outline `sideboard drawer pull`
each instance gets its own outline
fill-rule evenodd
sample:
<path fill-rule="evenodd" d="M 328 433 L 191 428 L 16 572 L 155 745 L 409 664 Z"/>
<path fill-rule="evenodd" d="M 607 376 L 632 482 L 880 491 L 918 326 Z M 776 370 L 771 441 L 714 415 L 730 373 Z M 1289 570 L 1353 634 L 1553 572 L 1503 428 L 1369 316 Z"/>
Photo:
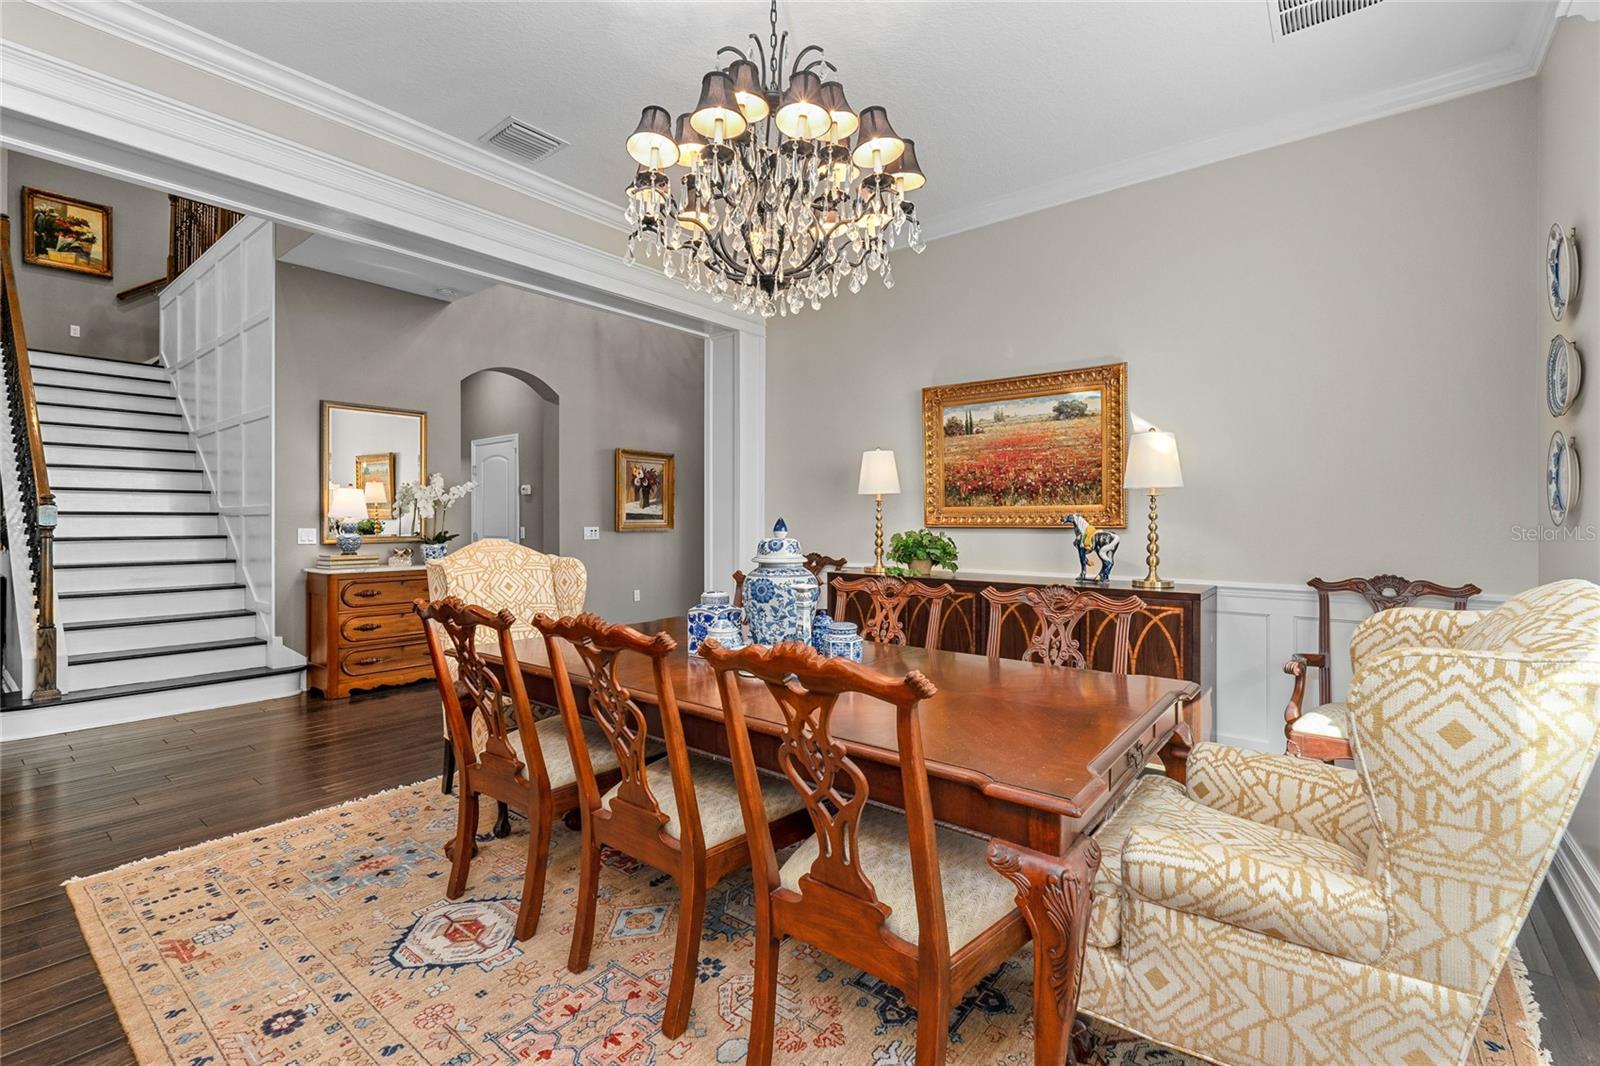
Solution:
<path fill-rule="evenodd" d="M 375 665 L 380 664 L 386 661 L 386 657 L 378 656 L 370 656 L 363 658 L 354 660 L 354 665 L 363 666 Z"/>
<path fill-rule="evenodd" d="M 373 588 L 367 588 L 353 591 L 353 595 L 360 598 L 372 598 L 380 596 L 384 593 L 379 589 Z"/>
<path fill-rule="evenodd" d="M 380 623 L 371 622 L 367 622 L 353 626 L 353 629 L 359 632 L 370 632 L 384 628 Z"/>

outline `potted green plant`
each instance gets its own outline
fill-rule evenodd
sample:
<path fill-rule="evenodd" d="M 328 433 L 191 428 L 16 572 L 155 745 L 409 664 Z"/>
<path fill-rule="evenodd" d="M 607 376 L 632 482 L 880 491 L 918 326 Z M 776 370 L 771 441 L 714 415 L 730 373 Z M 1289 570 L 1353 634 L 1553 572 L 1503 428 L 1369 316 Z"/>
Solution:
<path fill-rule="evenodd" d="M 359 521 L 356 525 L 356 532 L 365 537 L 377 535 L 380 531 L 379 523 L 373 519 L 370 518 Z"/>
<path fill-rule="evenodd" d="M 893 561 L 906 567 L 912 574 L 927 575 L 936 567 L 951 571 L 957 570 L 958 550 L 953 540 L 946 534 L 923 529 L 896 533 L 891 539 L 887 555 Z"/>

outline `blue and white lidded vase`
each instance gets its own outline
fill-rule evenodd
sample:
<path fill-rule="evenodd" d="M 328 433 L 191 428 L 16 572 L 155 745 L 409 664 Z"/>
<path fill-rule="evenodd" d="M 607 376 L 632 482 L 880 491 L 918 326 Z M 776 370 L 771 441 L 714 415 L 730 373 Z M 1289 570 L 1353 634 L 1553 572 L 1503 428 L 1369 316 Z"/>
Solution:
<path fill-rule="evenodd" d="M 827 636 L 821 649 L 827 656 L 847 659 L 859 663 L 863 660 L 864 642 L 855 623 L 847 621 L 831 620 L 827 623 Z"/>
<path fill-rule="evenodd" d="M 768 646 L 788 639 L 810 644 L 814 614 L 820 597 L 820 589 L 815 578 L 805 566 L 805 558 L 798 540 L 790 536 L 786 523 L 780 517 L 769 536 L 759 541 L 754 559 L 755 569 L 746 583 L 744 601 L 753 642 Z"/>
<path fill-rule="evenodd" d="M 827 650 L 826 646 L 830 625 L 832 620 L 827 610 L 819 607 L 815 611 L 813 615 L 811 639 L 811 646 L 826 656 Z"/>
<path fill-rule="evenodd" d="M 422 546 L 424 559 L 428 561 L 436 561 L 444 558 L 447 553 L 448 545 L 441 543 L 424 543 Z"/>
<path fill-rule="evenodd" d="M 732 607 L 729 593 L 712 590 L 703 593 L 698 603 L 690 608 L 687 615 L 688 649 L 689 654 L 694 654 L 702 640 L 706 639 L 708 629 L 712 623 L 721 618 L 730 618 L 737 630 L 743 619 L 743 612 L 738 608 Z"/>

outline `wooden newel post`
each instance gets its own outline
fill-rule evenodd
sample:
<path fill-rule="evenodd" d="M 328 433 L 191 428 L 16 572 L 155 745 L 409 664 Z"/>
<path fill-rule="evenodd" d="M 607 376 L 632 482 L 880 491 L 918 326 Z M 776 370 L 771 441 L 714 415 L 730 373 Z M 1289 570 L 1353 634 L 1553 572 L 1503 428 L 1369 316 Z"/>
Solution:
<path fill-rule="evenodd" d="M 57 699 L 60 695 L 58 685 L 58 664 L 53 561 L 53 541 L 57 518 L 57 510 L 53 493 L 41 498 L 37 511 L 39 554 L 39 591 L 37 609 L 37 652 L 33 700 Z"/>

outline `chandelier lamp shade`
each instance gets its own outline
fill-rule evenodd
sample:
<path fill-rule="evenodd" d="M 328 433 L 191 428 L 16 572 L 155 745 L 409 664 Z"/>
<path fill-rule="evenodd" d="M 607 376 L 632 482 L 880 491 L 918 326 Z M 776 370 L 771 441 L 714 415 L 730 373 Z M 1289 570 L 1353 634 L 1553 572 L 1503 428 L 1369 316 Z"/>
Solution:
<path fill-rule="evenodd" d="M 750 50 L 725 45 L 716 54 L 729 65 L 704 74 L 695 108 L 673 120 L 667 108 L 646 105 L 625 147 L 639 169 L 627 190 L 628 260 L 659 259 L 664 273 L 713 298 L 768 317 L 796 313 L 808 303 L 815 309 L 843 287 L 856 293 L 874 273 L 890 288 L 895 285 L 888 253 L 901 246 L 923 251 L 920 220 L 908 196 L 926 183 L 912 143 L 898 135 L 883 105 L 854 110 L 840 81 L 822 79 L 838 71 L 817 45 L 807 45 L 788 61 L 788 33 L 778 34 L 777 3 L 772 0 L 768 41 L 752 33 Z"/>

